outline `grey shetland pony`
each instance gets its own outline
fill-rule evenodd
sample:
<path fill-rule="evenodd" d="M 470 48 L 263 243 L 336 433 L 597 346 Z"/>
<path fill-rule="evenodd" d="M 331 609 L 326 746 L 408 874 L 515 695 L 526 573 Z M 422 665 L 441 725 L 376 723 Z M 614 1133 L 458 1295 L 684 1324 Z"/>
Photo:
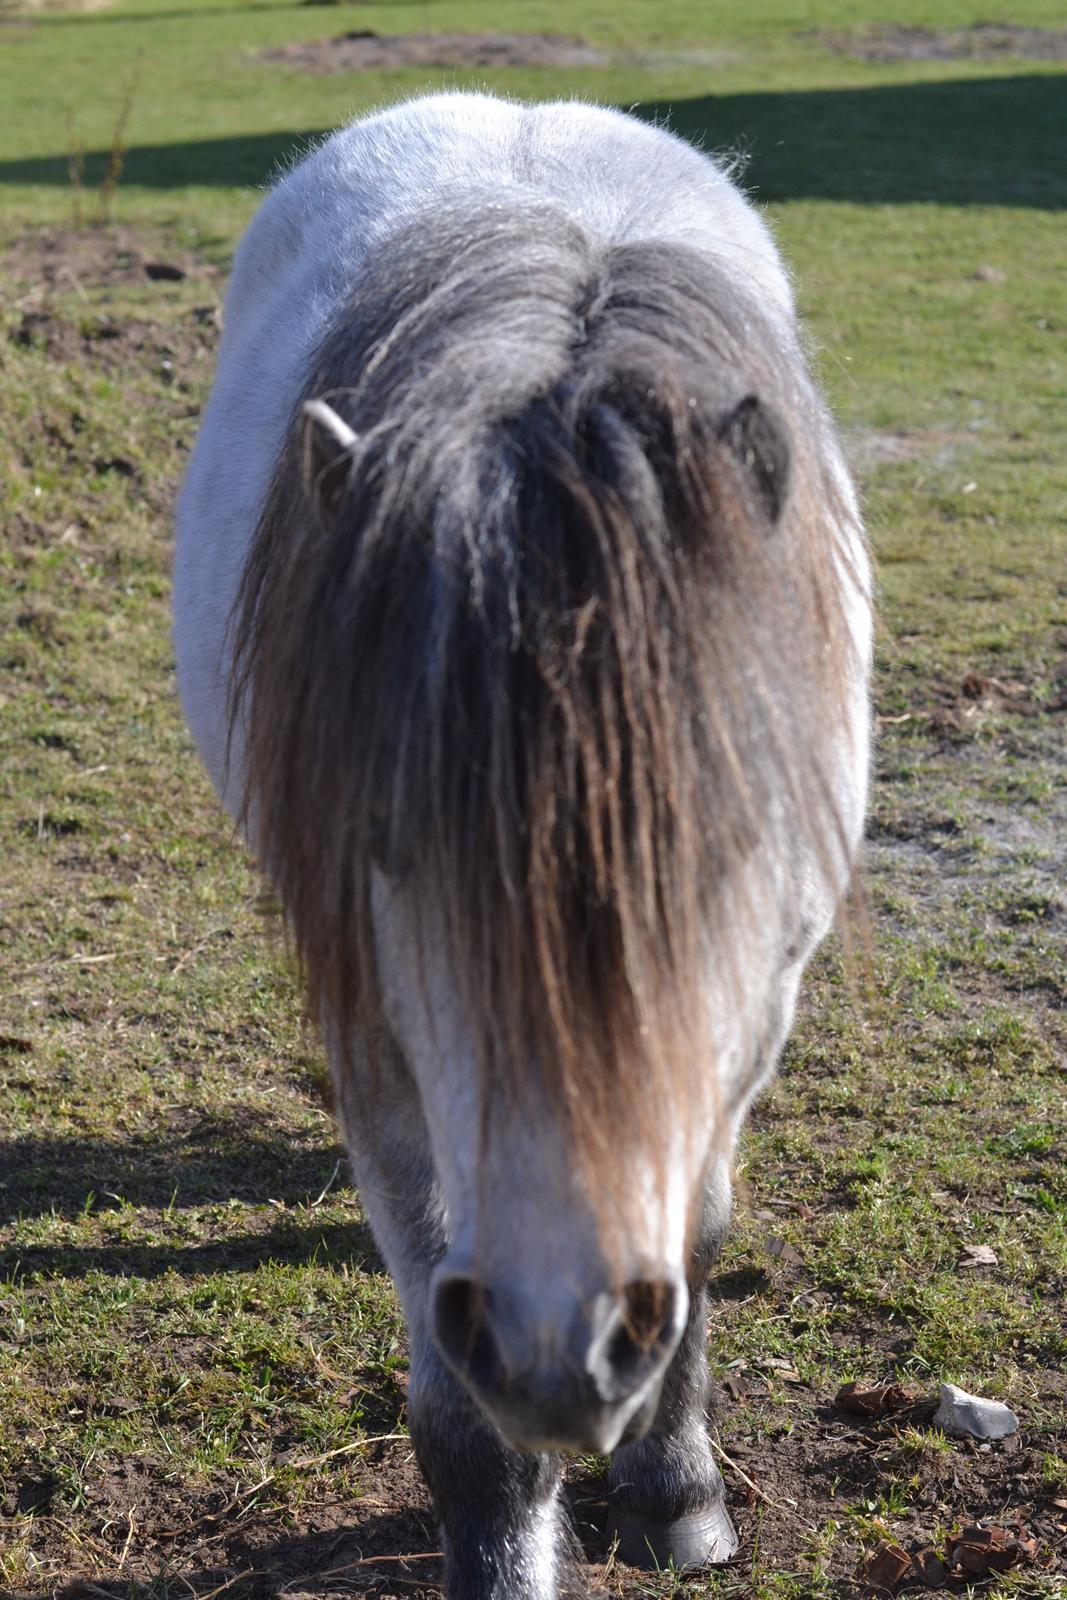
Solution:
<path fill-rule="evenodd" d="M 787 278 L 765 227 L 722 168 L 668 134 L 611 111 L 572 103 L 529 107 L 450 94 L 397 106 L 334 135 L 277 186 L 244 237 L 230 286 L 218 375 L 181 500 L 175 586 L 177 658 L 186 713 L 208 768 L 277 890 L 331 1059 L 337 1106 L 366 1210 L 401 1297 L 411 1336 L 410 1431 L 441 1520 L 450 1596 L 552 1599 L 565 1543 L 558 1501 L 561 1450 L 613 1452 L 609 1486 L 622 1554 L 635 1561 L 721 1562 L 736 1548 L 708 1438 L 705 1280 L 728 1223 L 731 1149 L 748 1104 L 776 1065 L 806 960 L 833 918 L 861 831 L 868 751 L 869 576 L 861 528 L 838 442 L 804 359 Z"/>

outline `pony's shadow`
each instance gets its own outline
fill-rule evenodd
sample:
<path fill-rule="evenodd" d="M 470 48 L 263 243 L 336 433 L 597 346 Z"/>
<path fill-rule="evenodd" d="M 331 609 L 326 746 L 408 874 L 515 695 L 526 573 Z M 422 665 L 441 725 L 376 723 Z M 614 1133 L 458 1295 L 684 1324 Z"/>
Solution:
<path fill-rule="evenodd" d="M 349 1523 L 313 1532 L 260 1540 L 237 1532 L 225 1545 L 225 1561 L 214 1565 L 172 1567 L 167 1574 L 179 1580 L 183 1592 L 201 1595 L 217 1592 L 222 1585 L 229 1600 L 268 1600 L 282 1593 L 300 1595 L 332 1588 L 349 1592 L 411 1593 L 415 1588 L 431 1594 L 441 1589 L 443 1570 L 432 1515 L 425 1510 L 376 1513 Z M 129 1600 L 131 1581 L 118 1573 L 94 1577 L 91 1590 L 78 1581 L 56 1592 L 56 1600 L 87 1600 L 87 1595 Z M 30 1596 L 11 1591 L 12 1600 L 30 1600 Z"/>
<path fill-rule="evenodd" d="M 438 1537 L 426 1492 L 409 1508 L 376 1513 L 323 1529 L 263 1539 L 238 1527 L 224 1545 L 224 1559 L 215 1565 L 205 1564 L 170 1569 L 186 1589 L 197 1595 L 213 1592 L 224 1584 L 229 1600 L 270 1600 L 283 1593 L 304 1594 L 332 1587 L 352 1592 L 384 1593 L 439 1592 L 444 1578 Z M 564 1497 L 573 1536 L 571 1558 L 576 1568 L 583 1563 L 604 1563 L 611 1552 L 611 1542 L 604 1530 L 607 1512 L 604 1481 L 594 1474 L 581 1474 L 565 1484 Z M 117 1574 L 93 1578 L 92 1595 L 128 1600 L 131 1582 Z M 56 1592 L 56 1600 L 86 1600 L 87 1587 L 77 1582 Z M 13 1591 L 11 1600 L 30 1600 Z"/>

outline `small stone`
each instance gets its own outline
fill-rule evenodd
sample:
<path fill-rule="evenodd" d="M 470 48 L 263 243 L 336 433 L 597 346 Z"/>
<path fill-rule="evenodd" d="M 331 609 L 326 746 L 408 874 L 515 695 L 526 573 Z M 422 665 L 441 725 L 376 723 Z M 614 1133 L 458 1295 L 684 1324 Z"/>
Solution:
<path fill-rule="evenodd" d="M 953 1384 L 941 1384 L 940 1404 L 933 1418 L 933 1425 L 950 1434 L 986 1439 L 998 1439 L 1015 1432 L 1018 1427 L 1018 1417 L 1008 1406 L 1000 1402 L 972 1395 Z"/>

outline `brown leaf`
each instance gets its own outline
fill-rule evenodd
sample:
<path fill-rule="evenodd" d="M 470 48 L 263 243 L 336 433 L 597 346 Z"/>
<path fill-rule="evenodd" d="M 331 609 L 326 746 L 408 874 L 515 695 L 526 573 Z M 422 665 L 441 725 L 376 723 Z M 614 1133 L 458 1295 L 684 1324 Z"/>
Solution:
<path fill-rule="evenodd" d="M 862 1380 L 847 1383 L 841 1386 L 834 1397 L 834 1404 L 840 1409 L 854 1414 L 870 1416 L 881 1416 L 905 1409 L 915 1404 L 918 1396 L 897 1383 L 873 1383 Z"/>
<path fill-rule="evenodd" d="M 866 1556 L 860 1570 L 862 1579 L 873 1588 L 886 1593 L 895 1594 L 897 1589 L 910 1574 L 912 1564 L 910 1555 L 899 1546 L 886 1543 Z"/>

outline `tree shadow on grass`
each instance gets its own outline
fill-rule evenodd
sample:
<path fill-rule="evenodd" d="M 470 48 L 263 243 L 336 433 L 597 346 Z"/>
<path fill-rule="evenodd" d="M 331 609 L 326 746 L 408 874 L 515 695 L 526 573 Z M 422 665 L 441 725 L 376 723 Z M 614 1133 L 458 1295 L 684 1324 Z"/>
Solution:
<path fill-rule="evenodd" d="M 709 149 L 743 151 L 748 157 L 746 181 L 764 201 L 822 199 L 863 203 L 931 203 L 1023 206 L 1047 209 L 1067 208 L 1067 74 L 1046 73 L 840 89 L 704 96 L 635 106 L 638 116 L 663 122 Z M 265 184 L 322 137 L 322 130 L 299 130 L 133 147 L 126 154 L 122 184 L 163 190 L 191 185 L 250 186 Z M 68 185 L 67 155 L 0 162 L 0 183 Z M 99 183 L 110 155 L 100 150 L 86 155 L 85 184 Z"/>
<path fill-rule="evenodd" d="M 1067 207 L 1067 75 L 1056 73 L 828 90 L 704 97 L 639 106 L 640 116 L 664 120 L 678 133 L 710 150 L 736 149 L 747 157 L 743 180 L 763 202 L 814 199 L 883 204 L 923 202 L 962 205 L 979 204 L 1055 209 Z"/>

